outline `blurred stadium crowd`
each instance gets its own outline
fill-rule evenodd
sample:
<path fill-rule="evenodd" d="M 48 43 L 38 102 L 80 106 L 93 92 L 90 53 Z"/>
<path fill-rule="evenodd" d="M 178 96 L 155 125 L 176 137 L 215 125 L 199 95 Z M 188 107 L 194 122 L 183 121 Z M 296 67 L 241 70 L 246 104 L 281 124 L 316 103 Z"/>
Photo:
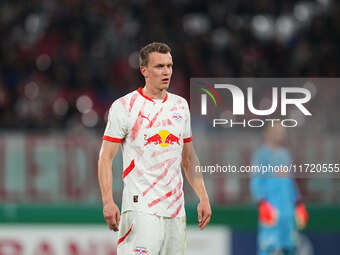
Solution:
<path fill-rule="evenodd" d="M 0 5 L 0 116 L 1 128 L 67 128 L 78 124 L 88 127 L 104 127 L 108 107 L 112 100 L 144 84 L 138 69 L 138 52 L 140 48 L 151 41 L 165 41 L 172 47 L 175 66 L 170 91 L 189 98 L 189 77 L 336 77 L 340 71 L 339 47 L 340 43 L 340 5 L 339 1 L 324 0 L 306 1 L 284 0 L 277 1 L 265 0 L 252 1 L 242 0 L 223 1 L 185 0 L 160 1 L 136 0 L 125 1 L 103 0 L 83 1 L 79 0 L 1 0 Z M 333 109 L 339 109 L 340 94 L 325 90 L 325 100 L 333 104 Z M 330 113 L 329 118 L 335 122 L 334 127 L 339 127 L 338 118 Z"/>

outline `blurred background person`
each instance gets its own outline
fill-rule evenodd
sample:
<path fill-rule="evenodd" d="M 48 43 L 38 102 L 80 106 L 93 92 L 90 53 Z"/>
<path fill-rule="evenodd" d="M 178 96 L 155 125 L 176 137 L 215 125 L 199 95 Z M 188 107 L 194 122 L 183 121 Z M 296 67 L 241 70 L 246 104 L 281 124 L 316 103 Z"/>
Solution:
<path fill-rule="evenodd" d="M 287 135 L 285 128 L 277 123 L 273 125 L 269 124 L 265 127 L 264 134 L 264 143 L 254 154 L 252 161 L 252 165 L 258 167 L 260 171 L 265 172 L 254 174 L 251 180 L 251 191 L 253 196 L 258 204 L 259 229 L 258 230 L 258 255 L 294 255 L 296 250 L 297 230 L 298 228 L 302 229 L 306 226 L 308 218 L 307 210 L 302 202 L 298 189 L 294 180 L 289 173 L 282 171 L 273 171 L 270 169 L 280 168 L 285 165 L 289 167 L 292 163 L 291 155 L 284 145 Z"/>

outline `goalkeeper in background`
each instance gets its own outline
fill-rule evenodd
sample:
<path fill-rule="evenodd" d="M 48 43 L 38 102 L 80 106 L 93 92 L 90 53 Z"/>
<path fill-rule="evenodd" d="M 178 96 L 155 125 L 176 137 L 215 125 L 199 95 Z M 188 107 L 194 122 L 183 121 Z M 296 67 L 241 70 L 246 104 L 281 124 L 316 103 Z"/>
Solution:
<path fill-rule="evenodd" d="M 258 236 L 258 250 L 257 255 L 291 255 L 295 254 L 297 229 L 303 229 L 307 223 L 308 215 L 305 206 L 301 201 L 298 189 L 294 180 L 288 174 L 267 172 L 266 174 L 258 174 L 251 177 L 251 191 L 258 204 L 259 223 Z M 271 166 L 290 165 L 292 161 L 290 153 L 283 145 L 286 138 L 286 131 L 281 125 L 274 125 L 274 127 L 270 126 L 266 127 L 264 133 L 264 143 L 255 153 L 252 160 L 252 164 L 260 167 L 265 166 Z"/>

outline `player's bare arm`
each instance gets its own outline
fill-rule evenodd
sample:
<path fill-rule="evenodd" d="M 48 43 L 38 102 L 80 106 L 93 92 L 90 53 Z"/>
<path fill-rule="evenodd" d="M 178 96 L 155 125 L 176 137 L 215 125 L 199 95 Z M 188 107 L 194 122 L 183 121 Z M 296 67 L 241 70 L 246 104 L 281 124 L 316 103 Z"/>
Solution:
<path fill-rule="evenodd" d="M 201 173 L 195 173 L 195 167 L 199 165 L 199 161 L 194 149 L 192 142 L 189 142 L 184 144 L 182 155 L 182 165 L 187 180 L 194 190 L 200 201 L 197 207 L 199 227 L 202 231 L 210 221 L 211 215 L 212 214 L 209 199 L 205 187 L 203 177 Z"/>
<path fill-rule="evenodd" d="M 107 224 L 109 228 L 114 231 L 118 231 L 118 227 L 120 219 L 120 212 L 118 207 L 114 201 L 112 191 L 112 162 L 117 152 L 120 145 L 119 143 L 111 142 L 103 140 L 99 156 L 98 165 L 98 178 L 102 196 L 103 210 L 103 214 Z"/>

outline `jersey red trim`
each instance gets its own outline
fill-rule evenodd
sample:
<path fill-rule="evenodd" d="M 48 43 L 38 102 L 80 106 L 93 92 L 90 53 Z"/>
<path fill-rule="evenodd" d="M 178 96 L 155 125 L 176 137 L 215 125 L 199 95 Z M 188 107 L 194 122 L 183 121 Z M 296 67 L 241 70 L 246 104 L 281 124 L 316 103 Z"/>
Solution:
<path fill-rule="evenodd" d="M 130 164 L 123 172 L 123 179 L 134 169 L 135 165 L 135 163 L 133 159 Z"/>
<path fill-rule="evenodd" d="M 111 137 L 109 136 L 103 136 L 103 140 L 106 140 L 111 142 L 122 143 L 123 141 L 123 139 Z"/>
<path fill-rule="evenodd" d="M 193 137 L 188 137 L 190 138 L 184 138 L 183 141 L 185 143 L 191 142 L 193 139 Z"/>
<path fill-rule="evenodd" d="M 144 95 L 142 91 L 142 88 L 141 87 L 137 89 L 137 90 L 141 96 L 142 96 L 148 100 L 154 102 L 153 99 L 150 98 Z"/>
<path fill-rule="evenodd" d="M 166 93 L 163 101 L 161 102 L 164 103 L 168 98 L 168 94 L 169 93 L 165 92 Z"/>
<path fill-rule="evenodd" d="M 126 238 L 131 232 L 132 231 L 133 223 L 130 228 L 126 234 L 118 240 L 117 246 L 118 245 L 123 242 Z"/>
<path fill-rule="evenodd" d="M 142 89 L 141 87 L 137 89 L 138 93 L 145 98 L 150 101 L 155 103 L 155 101 L 151 98 L 143 94 Z M 168 93 L 166 92 L 165 96 L 162 102 L 163 104 L 168 98 Z"/>

